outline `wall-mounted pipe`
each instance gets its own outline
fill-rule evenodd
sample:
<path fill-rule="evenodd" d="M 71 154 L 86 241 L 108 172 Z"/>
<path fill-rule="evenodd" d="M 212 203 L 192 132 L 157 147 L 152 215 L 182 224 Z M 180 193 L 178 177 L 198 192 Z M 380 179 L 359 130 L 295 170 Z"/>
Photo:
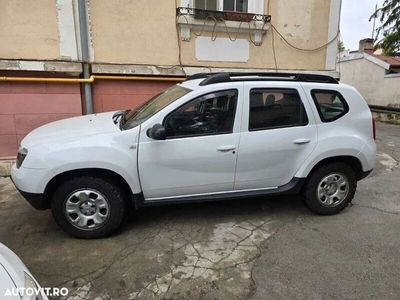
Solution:
<path fill-rule="evenodd" d="M 79 30 L 81 46 L 81 56 L 83 64 L 82 63 L 83 71 L 83 75 L 84 79 L 90 78 L 90 57 L 88 32 L 87 9 L 85 0 L 78 0 L 79 25 Z M 83 85 L 85 105 L 85 114 L 93 114 L 93 104 L 91 84 L 84 82 Z"/>
<path fill-rule="evenodd" d="M 184 81 L 187 77 L 177 77 L 157 76 L 128 76 L 108 75 L 93 75 L 91 76 L 95 79 L 106 80 L 123 80 L 152 81 L 165 81 L 176 82 L 180 82 Z"/>
<path fill-rule="evenodd" d="M 92 75 L 88 78 L 57 78 L 35 77 L 20 77 L 0 76 L 0 82 L 30 82 L 53 83 L 85 83 L 90 84 L 97 80 L 107 80 L 140 81 L 158 81 L 179 82 L 184 81 L 186 77 L 176 77 L 154 76 L 124 76 L 102 75 Z"/>

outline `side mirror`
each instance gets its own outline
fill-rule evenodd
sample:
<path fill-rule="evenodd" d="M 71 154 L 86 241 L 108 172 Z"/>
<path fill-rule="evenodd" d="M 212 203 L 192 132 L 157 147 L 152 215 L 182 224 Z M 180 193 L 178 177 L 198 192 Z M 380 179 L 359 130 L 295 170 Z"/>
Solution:
<path fill-rule="evenodd" d="M 153 139 L 158 140 L 165 140 L 166 138 L 166 132 L 164 126 L 160 124 L 156 124 L 147 130 L 147 136 Z"/>

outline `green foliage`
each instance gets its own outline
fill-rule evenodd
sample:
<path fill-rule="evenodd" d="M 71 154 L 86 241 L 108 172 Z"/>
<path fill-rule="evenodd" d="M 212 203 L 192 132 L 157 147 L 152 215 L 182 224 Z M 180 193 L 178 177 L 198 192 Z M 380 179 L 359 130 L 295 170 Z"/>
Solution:
<path fill-rule="evenodd" d="M 378 44 L 379 47 L 383 49 L 384 54 L 391 56 L 393 56 L 397 55 L 400 51 L 400 33 L 398 32 L 392 32 L 390 33 L 384 33 L 384 37 Z"/>
<path fill-rule="evenodd" d="M 339 41 L 338 44 L 338 52 L 340 53 L 345 51 L 346 49 L 344 45 L 343 41 Z"/>
<path fill-rule="evenodd" d="M 385 0 L 382 6 L 374 12 L 370 19 L 375 18 L 379 18 L 382 24 L 377 30 L 378 37 L 381 32 L 383 33 L 383 38 L 379 41 L 378 41 L 376 46 L 382 48 L 385 54 L 390 55 L 394 55 L 400 52 L 400 0 Z"/>

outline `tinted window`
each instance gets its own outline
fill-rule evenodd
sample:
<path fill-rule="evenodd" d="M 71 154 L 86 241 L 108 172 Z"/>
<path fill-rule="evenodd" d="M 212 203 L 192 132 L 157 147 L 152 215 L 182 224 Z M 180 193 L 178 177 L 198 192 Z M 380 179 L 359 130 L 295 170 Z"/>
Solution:
<path fill-rule="evenodd" d="M 324 122 L 330 122 L 335 120 L 346 114 L 348 110 L 348 106 L 342 95 L 338 91 L 324 90 L 314 90 L 311 92 L 315 103 L 321 119 Z"/>
<path fill-rule="evenodd" d="M 250 105 L 249 126 L 249 130 L 257 130 L 281 127 L 299 126 L 308 124 L 307 116 L 303 104 L 297 91 L 293 89 L 253 89 L 250 93 Z"/>
<path fill-rule="evenodd" d="M 234 119 L 237 101 L 237 90 L 229 90 L 205 95 L 195 99 L 184 105 L 166 117 L 164 124 L 166 131 L 167 137 L 180 137 L 205 135 L 231 133 L 233 129 Z"/>

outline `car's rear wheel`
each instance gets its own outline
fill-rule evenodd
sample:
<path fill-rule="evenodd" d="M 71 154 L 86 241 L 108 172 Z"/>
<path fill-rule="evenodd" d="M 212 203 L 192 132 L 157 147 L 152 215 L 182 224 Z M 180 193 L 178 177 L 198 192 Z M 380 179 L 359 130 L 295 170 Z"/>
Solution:
<path fill-rule="evenodd" d="M 121 223 L 125 214 L 125 203 L 124 194 L 120 187 L 115 183 L 104 178 L 88 176 L 82 176 L 69 179 L 60 185 L 56 190 L 53 196 L 52 203 L 52 210 L 54 218 L 58 225 L 65 231 L 71 235 L 81 238 L 96 238 L 108 236 L 117 230 Z"/>
<path fill-rule="evenodd" d="M 353 198 L 357 187 L 357 181 L 355 173 L 351 167 L 343 163 L 331 163 L 320 167 L 310 175 L 303 190 L 303 197 L 306 204 L 312 211 L 318 214 L 327 215 L 335 214 L 346 208 Z"/>

